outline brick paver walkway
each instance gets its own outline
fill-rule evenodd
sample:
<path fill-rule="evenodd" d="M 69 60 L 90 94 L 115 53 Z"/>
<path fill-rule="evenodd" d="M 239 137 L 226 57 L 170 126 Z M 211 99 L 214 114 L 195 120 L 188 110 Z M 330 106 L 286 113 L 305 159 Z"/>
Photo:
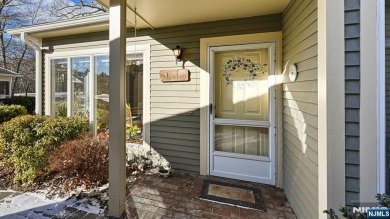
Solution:
<path fill-rule="evenodd" d="M 184 173 L 177 173 L 169 178 L 161 178 L 157 174 L 151 175 L 142 175 L 128 187 L 127 206 L 126 212 L 128 219 L 133 218 L 228 218 L 248 218 L 283 219 L 296 218 L 282 190 L 271 186 L 223 178 Z M 241 208 L 199 199 L 204 179 L 257 188 L 261 190 L 267 211 L 263 211 Z M 64 204 L 59 203 L 54 206 L 45 206 L 20 212 L 0 218 L 35 218 L 33 212 L 39 213 L 46 218 L 63 219 L 108 219 L 108 217 L 85 212 Z M 0 192 L 0 205 L 6 198 L 22 194 L 15 192 L 4 192 Z"/>
<path fill-rule="evenodd" d="M 201 176 L 193 174 L 181 173 L 177 173 L 169 178 L 162 178 L 157 175 L 147 175 L 141 176 L 128 188 L 127 207 L 127 218 L 250 218 L 281 219 L 296 218 L 282 190 L 277 188 L 261 184 L 252 183 L 236 180 L 207 176 Z M 205 179 L 258 188 L 261 189 L 267 212 L 236 207 L 212 202 L 199 199 L 204 178 Z"/>

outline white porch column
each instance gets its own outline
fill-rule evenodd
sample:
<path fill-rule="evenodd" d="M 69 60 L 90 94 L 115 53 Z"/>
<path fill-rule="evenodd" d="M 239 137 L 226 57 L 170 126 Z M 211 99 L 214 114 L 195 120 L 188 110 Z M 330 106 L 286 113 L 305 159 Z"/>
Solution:
<path fill-rule="evenodd" d="M 29 36 L 26 32 L 22 32 L 21 35 L 21 40 L 26 44 L 35 50 L 36 55 L 35 62 L 35 113 L 38 115 L 42 115 L 42 100 L 43 96 L 42 95 L 42 39 L 40 38 L 33 38 Z"/>
<path fill-rule="evenodd" d="M 344 1 L 336 0 L 318 0 L 318 197 L 319 201 L 318 206 L 319 218 L 328 218 L 322 211 L 331 208 L 337 211 L 340 204 L 345 204 L 345 101 L 345 73 L 344 18 Z"/>
<path fill-rule="evenodd" d="M 36 55 L 36 64 L 35 89 L 35 113 L 38 115 L 42 115 L 42 72 L 42 50 L 39 48 L 40 49 L 35 51 Z M 39 47 L 41 47 L 41 43 L 39 43 Z"/>
<path fill-rule="evenodd" d="M 110 49 L 109 54 L 110 63 L 109 68 L 110 72 L 109 77 L 109 96 L 110 94 L 109 103 L 109 130 L 110 134 L 109 147 L 109 215 L 115 217 L 121 217 L 125 211 L 126 185 L 126 177 L 125 166 L 126 162 L 125 158 L 126 154 L 125 149 L 125 67 L 126 45 L 126 0 L 110 0 L 109 17 L 109 45 Z"/>
<path fill-rule="evenodd" d="M 385 103 L 386 94 L 385 87 L 385 45 L 384 22 L 385 24 L 384 12 L 385 2 L 381 0 L 375 1 L 361 1 L 361 38 L 360 42 L 361 54 L 361 82 L 360 117 L 360 202 L 376 202 L 375 194 L 379 193 L 383 193 L 385 189 L 385 162 Z"/>
<path fill-rule="evenodd" d="M 12 77 L 10 77 L 9 82 L 9 93 L 8 98 L 11 98 L 12 91 L 13 81 L 16 80 Z"/>

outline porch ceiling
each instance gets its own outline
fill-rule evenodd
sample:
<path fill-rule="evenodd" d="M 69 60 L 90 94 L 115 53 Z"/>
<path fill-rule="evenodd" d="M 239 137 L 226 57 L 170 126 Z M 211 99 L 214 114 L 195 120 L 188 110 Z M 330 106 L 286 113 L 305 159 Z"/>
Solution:
<path fill-rule="evenodd" d="M 223 20 L 281 13 L 291 0 L 197 0 L 127 0 L 127 27 L 134 27 L 134 3 L 136 1 L 137 11 L 137 29 L 150 28 L 157 28 L 195 23 Z M 18 36 L 23 32 L 27 33 L 33 39 L 47 38 L 94 32 L 105 31 L 109 30 L 109 16 L 106 14 L 87 17 L 83 17 L 31 26 L 22 27 L 6 31 L 10 34 Z M 96 0 L 108 8 L 109 0 Z"/>
<path fill-rule="evenodd" d="M 141 0 L 127 0 L 127 8 L 128 6 L 127 17 L 128 25 L 134 26 L 134 9 L 136 5 L 138 17 L 137 18 L 137 27 L 142 28 L 147 28 L 151 26 L 155 28 L 188 24 L 230 19 L 256 16 L 270 14 L 281 13 L 286 7 L 290 0 L 215 0 Z M 108 8 L 109 5 L 109 0 L 96 0 Z"/>

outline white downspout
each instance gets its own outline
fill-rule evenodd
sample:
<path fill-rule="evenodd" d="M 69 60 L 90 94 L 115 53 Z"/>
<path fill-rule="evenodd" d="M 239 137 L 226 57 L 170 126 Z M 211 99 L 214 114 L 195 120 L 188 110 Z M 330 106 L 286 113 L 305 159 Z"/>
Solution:
<path fill-rule="evenodd" d="M 36 72 L 35 73 L 35 91 L 36 89 L 35 96 L 35 113 L 38 115 L 42 115 L 42 56 L 41 41 L 37 41 L 39 42 L 37 44 L 32 42 L 29 38 L 28 34 L 24 32 L 22 32 L 20 37 L 22 41 L 30 47 L 34 49 L 36 54 L 35 65 Z"/>

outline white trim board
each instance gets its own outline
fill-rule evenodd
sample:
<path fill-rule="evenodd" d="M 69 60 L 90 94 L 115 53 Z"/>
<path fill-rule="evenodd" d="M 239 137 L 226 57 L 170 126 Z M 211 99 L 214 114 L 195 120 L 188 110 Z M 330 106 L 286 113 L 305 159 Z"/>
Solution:
<path fill-rule="evenodd" d="M 345 203 L 345 99 L 344 95 L 345 91 L 345 57 L 345 40 L 344 31 L 334 31 L 335 29 L 340 30 L 344 30 L 344 1 L 334 0 L 329 0 L 325 1 L 318 1 L 318 204 L 318 218 L 327 218 L 327 215 L 323 213 L 323 210 L 331 208 L 338 209 L 340 204 Z"/>
<path fill-rule="evenodd" d="M 381 159 L 377 156 L 381 146 L 380 143 L 380 128 L 379 119 L 380 105 L 378 88 L 383 89 L 383 88 L 380 84 L 380 66 L 378 66 L 380 53 L 378 49 L 378 0 L 373 5 L 371 1 L 361 1 L 361 26 L 361 38 L 360 43 L 361 53 L 361 88 L 360 111 L 360 195 L 359 202 L 376 202 L 375 196 L 378 191 L 378 160 Z"/>
<path fill-rule="evenodd" d="M 386 122 L 386 80 L 384 80 L 386 77 L 386 69 L 385 65 L 386 59 L 385 48 L 390 46 L 390 42 L 386 42 L 385 33 L 385 0 L 377 0 L 377 30 L 378 34 L 377 43 L 377 49 L 378 57 L 377 62 L 378 72 L 377 79 L 378 87 L 377 91 L 378 103 L 378 148 L 377 153 L 378 157 L 377 164 L 377 178 L 378 176 L 377 191 L 379 193 L 385 193 L 386 187 Z"/>

